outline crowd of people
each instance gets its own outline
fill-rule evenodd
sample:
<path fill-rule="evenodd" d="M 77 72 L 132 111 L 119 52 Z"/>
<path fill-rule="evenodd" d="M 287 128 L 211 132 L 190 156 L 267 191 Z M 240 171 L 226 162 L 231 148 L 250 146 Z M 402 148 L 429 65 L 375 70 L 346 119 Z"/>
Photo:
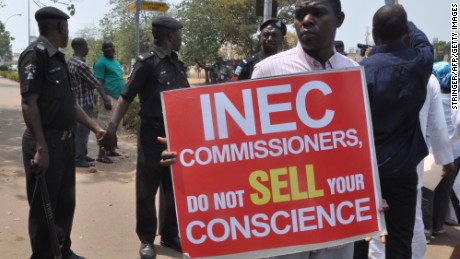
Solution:
<path fill-rule="evenodd" d="M 95 159 L 88 156 L 87 148 L 89 131 L 95 132 L 100 147 L 97 162 L 113 163 L 109 156 L 117 156 L 117 130 L 132 101 L 138 96 L 141 104 L 137 134 L 136 200 L 136 230 L 140 243 L 139 255 L 141 259 L 157 258 L 153 243 L 160 226 L 161 245 L 182 252 L 177 221 L 171 175 L 169 165 L 175 162 L 175 153 L 167 150 L 160 92 L 189 87 L 186 69 L 177 54 L 182 44 L 181 23 L 172 17 L 159 16 L 152 20 L 153 50 L 139 56 L 127 81 L 123 79 L 121 66 L 115 57 L 115 47 L 112 41 L 104 41 L 101 47 L 103 54 L 95 63 L 92 71 L 85 61 L 89 44 L 82 38 L 75 38 L 70 42 L 75 54 L 67 61 L 59 49 L 67 46 L 69 16 L 54 7 L 44 7 L 36 12 L 35 17 L 41 34 L 21 55 L 18 63 L 23 116 L 27 127 L 23 136 L 23 157 L 29 206 L 29 233 L 32 250 L 31 258 L 54 258 L 56 254 L 49 237 L 47 220 L 37 187 L 40 178 L 46 180 L 56 227 L 60 235 L 60 254 L 67 259 L 83 258 L 72 251 L 70 238 L 75 207 L 75 166 L 90 167 Z M 212 83 L 218 83 L 230 80 L 245 80 L 330 69 L 363 66 L 368 89 L 381 194 L 390 209 L 382 210 L 386 223 L 386 236 L 335 247 L 278 256 L 273 258 L 424 258 L 427 243 L 433 235 L 443 234 L 451 196 L 454 209 L 458 210 L 458 198 L 451 193 L 460 165 L 459 142 L 453 143 L 449 138 L 456 134 L 456 121 L 451 119 L 450 100 L 450 65 L 446 62 L 435 62 L 432 46 L 424 33 L 408 20 L 405 9 L 395 1 L 388 1 L 374 14 L 372 34 L 376 45 L 360 64 L 349 58 L 343 50 L 343 42 L 335 40 L 336 31 L 346 19 L 339 0 L 296 0 L 294 24 L 298 39 L 297 45 L 291 49 L 278 52 L 287 30 L 286 25 L 277 19 L 269 19 L 260 25 L 260 51 L 245 59 L 235 67 L 232 77 L 221 60 L 212 67 L 217 76 Z M 443 178 L 434 191 L 422 193 L 423 158 L 428 154 L 429 143 L 437 163 L 443 166 Z M 92 119 L 97 102 L 97 121 Z M 160 206 L 156 202 L 156 193 L 160 193 Z M 160 218 L 156 217 L 156 207 L 160 207 Z M 98 93 L 98 101 L 93 92 L 94 88 Z"/>

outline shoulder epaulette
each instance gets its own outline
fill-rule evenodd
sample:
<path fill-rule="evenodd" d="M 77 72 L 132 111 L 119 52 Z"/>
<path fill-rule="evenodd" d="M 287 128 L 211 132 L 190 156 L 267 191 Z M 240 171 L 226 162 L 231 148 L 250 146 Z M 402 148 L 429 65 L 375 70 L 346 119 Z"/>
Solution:
<path fill-rule="evenodd" d="M 248 58 L 244 59 L 243 58 L 243 62 L 246 64 L 252 63 L 253 62 L 257 59 L 255 55 L 252 56 Z"/>
<path fill-rule="evenodd" d="M 38 43 L 35 47 L 35 50 L 41 52 L 41 53 L 45 53 L 46 51 L 46 46 L 43 44 L 45 43 L 39 42 Z"/>
<path fill-rule="evenodd" d="M 147 52 L 145 53 L 144 53 L 138 56 L 137 59 L 139 62 L 143 62 L 154 56 L 154 53 L 152 52 Z"/>

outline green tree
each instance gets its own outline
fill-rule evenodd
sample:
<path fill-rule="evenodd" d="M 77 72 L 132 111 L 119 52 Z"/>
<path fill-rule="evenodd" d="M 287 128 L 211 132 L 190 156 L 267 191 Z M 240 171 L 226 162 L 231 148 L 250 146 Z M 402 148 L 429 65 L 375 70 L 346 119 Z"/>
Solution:
<path fill-rule="evenodd" d="M 136 42 L 135 33 L 136 29 L 135 22 L 135 13 L 128 13 L 128 5 L 134 0 L 110 0 L 109 3 L 112 7 L 109 15 L 106 15 L 104 19 L 100 21 L 100 25 L 102 33 L 103 40 L 112 40 L 116 46 L 117 52 L 117 57 L 120 61 L 122 63 L 126 65 L 130 64 L 132 58 L 136 57 Z M 154 17 L 164 15 L 171 15 L 171 13 L 163 13 L 157 12 L 141 11 L 139 17 L 139 39 L 140 45 L 139 52 L 143 53 L 151 50 L 153 46 L 153 38 L 151 32 L 151 22 Z"/>
<path fill-rule="evenodd" d="M 436 38 L 433 42 L 433 46 L 435 51 L 435 60 L 444 60 L 444 59 L 446 55 L 450 55 L 450 42 L 442 41 L 438 41 Z"/>
<path fill-rule="evenodd" d="M 184 24 L 183 33 L 183 47 L 181 53 L 182 58 L 187 65 L 192 65 L 197 60 L 202 63 L 213 63 L 219 55 L 219 51 L 225 42 L 235 47 L 236 53 L 240 56 L 247 56 L 257 51 L 259 47 L 259 41 L 257 35 L 259 26 L 263 19 L 262 17 L 257 17 L 255 13 L 255 0 L 189 0 L 182 2 L 176 6 L 177 18 Z M 279 0 L 278 17 L 287 24 L 292 23 L 293 19 L 293 5 L 296 0 Z"/>
<path fill-rule="evenodd" d="M 102 50 L 101 49 L 102 43 L 101 34 L 99 28 L 95 27 L 87 26 L 78 31 L 77 34 L 78 35 L 86 40 L 88 44 L 88 47 L 89 51 L 87 56 L 86 59 L 87 64 L 91 67 L 95 62 L 102 54 Z"/>
<path fill-rule="evenodd" d="M 1 23 L 0 21 L 0 59 L 3 61 L 10 61 L 12 57 L 11 43 L 12 42 L 10 41 L 14 39 L 11 37 L 9 32 L 5 30 L 5 26 L 2 21 Z"/>
<path fill-rule="evenodd" d="M 185 25 L 182 30 L 183 36 L 183 47 L 181 53 L 183 59 L 187 65 L 191 65 L 197 60 L 203 63 L 212 63 L 219 56 L 218 51 L 225 42 L 238 47 L 237 54 L 248 54 L 254 51 L 256 47 L 256 40 L 253 36 L 256 31 L 259 18 L 255 16 L 255 1 L 251 0 L 192 0 L 190 1 L 184 1 L 177 6 L 178 19 Z"/>

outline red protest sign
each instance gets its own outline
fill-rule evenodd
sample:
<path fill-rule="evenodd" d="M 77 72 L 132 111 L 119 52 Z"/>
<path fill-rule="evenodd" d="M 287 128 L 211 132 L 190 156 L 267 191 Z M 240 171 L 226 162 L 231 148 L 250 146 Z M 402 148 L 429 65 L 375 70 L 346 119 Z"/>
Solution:
<path fill-rule="evenodd" d="M 184 253 L 193 258 L 201 258 L 232 255 L 246 258 L 276 255 L 321 248 L 350 242 L 378 232 L 382 227 L 376 205 L 380 197 L 370 123 L 369 107 L 366 100 L 364 79 L 362 67 L 352 69 L 321 72 L 224 84 L 212 86 L 163 92 L 162 99 L 169 149 L 177 152 L 177 161 L 172 168 L 173 180 L 180 233 Z"/>

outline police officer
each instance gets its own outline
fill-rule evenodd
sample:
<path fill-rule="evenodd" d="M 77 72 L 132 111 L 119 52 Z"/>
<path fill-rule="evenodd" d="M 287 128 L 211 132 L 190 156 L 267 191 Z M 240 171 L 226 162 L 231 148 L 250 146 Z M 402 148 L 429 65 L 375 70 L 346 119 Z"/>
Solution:
<path fill-rule="evenodd" d="M 161 153 L 167 146 L 156 141 L 156 136 L 165 137 L 165 132 L 160 95 L 162 91 L 189 87 L 186 75 L 186 69 L 175 52 L 180 50 L 181 44 L 181 32 L 182 24 L 175 19 L 168 17 L 156 17 L 152 23 L 152 32 L 154 39 L 154 46 L 152 51 L 139 56 L 131 74 L 113 113 L 105 136 L 100 143 L 106 148 L 111 149 L 116 146 L 116 130 L 122 118 L 135 96 L 139 94 L 141 106 L 138 130 L 138 156 L 136 174 L 136 232 L 141 242 L 140 253 L 141 259 L 149 259 L 157 257 L 153 245 L 157 228 L 155 199 L 160 183 L 165 197 L 165 215 L 161 230 L 161 245 L 180 251 L 182 250 L 178 234 L 178 230 L 171 176 L 169 168 L 160 166 Z"/>
<path fill-rule="evenodd" d="M 54 258 L 51 248 L 45 215 L 40 192 L 36 190 L 37 177 L 44 177 L 48 187 L 51 205 L 55 220 L 55 224 L 62 242 L 61 252 L 64 259 L 82 259 L 70 250 L 71 242 L 70 238 L 75 206 L 75 176 L 73 131 L 77 120 L 95 132 L 97 138 L 101 138 L 104 133 L 103 129 L 88 117 L 81 107 L 76 104 L 71 91 L 70 80 L 64 55 L 57 49 L 66 47 L 68 40 L 68 22 L 69 16 L 54 7 L 45 7 L 35 12 L 35 18 L 38 23 L 40 35 L 37 41 L 33 42 L 22 52 L 18 62 L 19 70 L 23 117 L 27 128 L 24 133 L 22 143 L 24 167 L 26 175 L 26 184 L 28 201 L 30 206 L 29 217 L 29 233 L 32 249 L 32 259 L 38 258 L 43 259 Z"/>
<path fill-rule="evenodd" d="M 273 19 L 266 20 L 259 28 L 261 32 L 260 40 L 262 47 L 261 51 L 248 58 L 243 59 L 240 63 L 236 68 L 233 74 L 232 81 L 250 79 L 255 65 L 256 64 L 267 57 L 276 54 L 282 42 L 287 30 L 285 24 L 277 19 Z"/>
<path fill-rule="evenodd" d="M 345 56 L 349 55 L 345 52 L 345 49 L 343 41 L 339 40 L 335 40 L 337 41 L 334 41 L 334 46 L 337 52 Z"/>

